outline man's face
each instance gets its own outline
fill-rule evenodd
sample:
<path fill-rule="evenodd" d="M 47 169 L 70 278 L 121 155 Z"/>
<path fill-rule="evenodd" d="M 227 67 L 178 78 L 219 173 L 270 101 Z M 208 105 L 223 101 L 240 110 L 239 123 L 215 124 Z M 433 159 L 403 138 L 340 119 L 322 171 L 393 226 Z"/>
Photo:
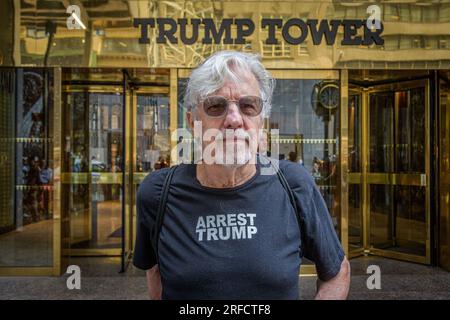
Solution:
<path fill-rule="evenodd" d="M 206 163 L 205 157 L 212 156 L 215 163 L 224 163 L 229 166 L 239 166 L 245 164 L 256 155 L 259 138 L 259 130 L 263 127 L 263 122 L 261 114 L 253 117 L 242 114 L 236 101 L 245 96 L 253 96 L 260 97 L 260 92 L 259 85 L 255 77 L 250 72 L 245 72 L 240 75 L 241 81 L 237 83 L 232 81 L 225 82 L 224 86 L 209 96 L 221 96 L 228 100 L 236 100 L 234 101 L 228 101 L 228 108 L 226 114 L 222 117 L 211 117 L 205 113 L 202 102 L 197 106 L 196 111 L 197 116 L 195 120 L 192 113 L 187 113 L 188 121 L 192 129 L 194 126 L 194 120 L 201 121 L 203 148 L 203 157 Z M 222 156 L 218 151 L 222 150 Z"/>

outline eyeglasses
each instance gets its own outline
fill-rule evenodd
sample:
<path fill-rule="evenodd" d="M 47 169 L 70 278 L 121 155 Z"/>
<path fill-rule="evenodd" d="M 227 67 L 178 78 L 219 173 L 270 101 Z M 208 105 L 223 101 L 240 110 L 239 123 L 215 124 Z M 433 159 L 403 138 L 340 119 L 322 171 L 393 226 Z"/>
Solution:
<path fill-rule="evenodd" d="M 218 118 L 223 117 L 228 113 L 229 102 L 235 102 L 238 106 L 241 114 L 251 117 L 257 116 L 261 113 L 263 106 L 263 101 L 260 97 L 254 96 L 243 96 L 238 99 L 240 100 L 229 100 L 222 96 L 208 96 L 203 101 L 203 108 L 205 113 L 210 117 Z"/>

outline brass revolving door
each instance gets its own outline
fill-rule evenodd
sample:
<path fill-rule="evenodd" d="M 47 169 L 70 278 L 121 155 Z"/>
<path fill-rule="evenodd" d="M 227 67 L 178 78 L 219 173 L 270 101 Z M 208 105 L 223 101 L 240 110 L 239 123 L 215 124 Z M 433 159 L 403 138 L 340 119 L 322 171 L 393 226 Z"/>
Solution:
<path fill-rule="evenodd" d="M 392 79 L 383 79 L 387 72 L 354 72 L 349 81 L 349 234 L 350 257 L 365 253 L 403 260 L 427 264 L 431 263 L 430 242 L 430 187 L 430 80 L 427 73 L 421 75 L 404 74 L 402 78 Z"/>

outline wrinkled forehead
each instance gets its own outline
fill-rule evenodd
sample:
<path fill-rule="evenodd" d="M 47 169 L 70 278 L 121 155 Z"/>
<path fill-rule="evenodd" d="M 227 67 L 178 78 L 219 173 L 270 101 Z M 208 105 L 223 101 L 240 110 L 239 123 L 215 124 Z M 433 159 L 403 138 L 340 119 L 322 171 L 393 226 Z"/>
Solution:
<path fill-rule="evenodd" d="M 233 70 L 232 75 L 226 76 L 215 91 L 209 94 L 217 94 L 230 96 L 234 96 L 251 95 L 260 96 L 260 89 L 259 84 L 256 78 L 252 72 L 243 68 L 238 70 Z"/>

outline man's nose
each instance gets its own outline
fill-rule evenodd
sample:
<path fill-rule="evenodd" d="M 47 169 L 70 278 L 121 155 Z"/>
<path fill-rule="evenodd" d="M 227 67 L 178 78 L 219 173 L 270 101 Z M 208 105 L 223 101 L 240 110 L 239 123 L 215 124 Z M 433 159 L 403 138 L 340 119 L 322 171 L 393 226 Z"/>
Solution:
<path fill-rule="evenodd" d="M 243 123 L 242 114 L 241 116 L 240 111 L 238 105 L 234 102 L 230 101 L 229 104 L 227 114 L 225 120 L 224 127 L 227 128 L 237 128 L 242 127 Z"/>

